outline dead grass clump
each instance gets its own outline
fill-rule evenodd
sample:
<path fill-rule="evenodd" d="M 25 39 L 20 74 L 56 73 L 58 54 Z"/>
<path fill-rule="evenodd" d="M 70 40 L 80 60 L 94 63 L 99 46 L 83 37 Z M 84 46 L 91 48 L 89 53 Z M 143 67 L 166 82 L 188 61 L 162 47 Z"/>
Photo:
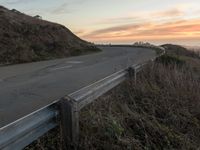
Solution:
<path fill-rule="evenodd" d="M 127 81 L 105 97 L 101 98 L 82 112 L 81 129 L 81 141 L 80 148 L 85 149 L 196 149 L 200 147 L 200 80 L 190 71 L 188 71 L 186 67 L 177 67 L 177 65 L 166 66 L 159 63 L 148 65 L 139 75 L 136 84 L 131 80 Z"/>
<path fill-rule="evenodd" d="M 175 65 L 179 66 L 179 67 L 184 65 L 185 63 L 186 62 L 182 59 L 176 56 L 166 54 L 164 55 L 163 55 L 157 58 L 156 61 L 157 62 L 161 63 L 168 66 L 171 65 Z"/>

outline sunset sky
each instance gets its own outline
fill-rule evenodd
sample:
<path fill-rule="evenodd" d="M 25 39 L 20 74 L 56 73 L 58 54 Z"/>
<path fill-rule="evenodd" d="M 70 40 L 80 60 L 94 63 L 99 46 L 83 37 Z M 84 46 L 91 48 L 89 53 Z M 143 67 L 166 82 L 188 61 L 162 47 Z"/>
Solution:
<path fill-rule="evenodd" d="M 89 41 L 97 43 L 133 43 L 136 41 L 147 41 L 155 44 L 170 43 L 174 43 L 188 45 L 195 45 L 200 46 L 200 0 L 0 0 L 0 4 L 10 9 L 14 8 L 29 15 L 40 15 L 45 20 L 59 23 L 64 25 L 82 38 Z"/>

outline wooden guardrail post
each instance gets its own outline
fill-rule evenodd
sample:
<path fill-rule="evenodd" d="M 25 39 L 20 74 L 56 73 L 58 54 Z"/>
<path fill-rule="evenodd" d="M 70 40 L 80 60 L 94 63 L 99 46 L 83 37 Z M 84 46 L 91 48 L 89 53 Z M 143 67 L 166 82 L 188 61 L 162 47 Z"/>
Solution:
<path fill-rule="evenodd" d="M 60 126 L 61 137 L 63 148 L 65 150 L 73 149 L 77 149 L 79 138 L 79 113 L 77 105 L 77 102 L 73 100 L 73 99 L 69 97 L 64 97 L 66 98 L 61 99 L 60 104 L 60 117 L 61 115 Z"/>
<path fill-rule="evenodd" d="M 128 69 L 129 76 L 132 80 L 134 77 L 134 81 L 136 85 L 137 77 L 137 72 L 136 68 L 130 67 Z"/>
<path fill-rule="evenodd" d="M 134 81 L 136 85 L 137 79 L 137 72 L 135 68 L 134 69 Z"/>

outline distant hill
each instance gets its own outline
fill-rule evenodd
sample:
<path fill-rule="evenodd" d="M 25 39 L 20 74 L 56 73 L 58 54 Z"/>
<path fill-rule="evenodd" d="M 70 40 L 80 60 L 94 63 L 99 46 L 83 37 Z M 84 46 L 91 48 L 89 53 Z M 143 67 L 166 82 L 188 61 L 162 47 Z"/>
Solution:
<path fill-rule="evenodd" d="M 54 23 L 42 20 L 40 16 L 31 17 L 20 12 L 14 9 L 13 10 L 9 10 L 1 6 L 0 7 L 0 64 L 10 64 L 28 62 L 58 58 L 71 56 L 78 55 L 86 53 L 98 51 L 98 49 L 92 44 L 81 39 L 75 35 L 68 29 L 64 26 Z"/>
<path fill-rule="evenodd" d="M 200 46 L 190 46 L 184 45 L 186 46 L 182 46 L 190 50 L 200 52 Z"/>
<path fill-rule="evenodd" d="M 186 56 L 199 58 L 199 54 L 197 52 L 190 50 L 187 48 L 179 45 L 169 44 L 163 44 L 165 45 L 160 45 L 166 49 L 167 53 L 173 53 L 173 54 Z"/>

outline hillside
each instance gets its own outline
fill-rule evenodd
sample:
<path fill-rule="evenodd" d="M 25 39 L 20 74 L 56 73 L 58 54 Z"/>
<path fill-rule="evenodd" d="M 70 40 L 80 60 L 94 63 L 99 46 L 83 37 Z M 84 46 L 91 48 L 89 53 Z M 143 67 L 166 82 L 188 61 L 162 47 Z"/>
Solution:
<path fill-rule="evenodd" d="M 82 40 L 75 35 L 67 28 L 61 25 L 42 20 L 39 16 L 33 17 L 24 14 L 14 9 L 13 10 L 9 10 L 1 6 L 0 7 L 0 64 L 10 64 L 28 62 L 58 58 L 65 57 L 82 54 L 99 50 L 92 44 L 88 42 Z"/>
<path fill-rule="evenodd" d="M 199 57 L 198 52 L 190 49 L 187 49 L 186 47 L 178 45 L 170 44 L 169 44 L 160 45 L 163 47 L 167 50 L 168 54 L 173 54 L 177 55 L 188 56 L 197 58 Z"/>
<path fill-rule="evenodd" d="M 186 46 L 188 45 L 184 46 L 186 45 L 182 46 L 188 49 L 193 51 L 200 52 L 200 46 Z"/>

